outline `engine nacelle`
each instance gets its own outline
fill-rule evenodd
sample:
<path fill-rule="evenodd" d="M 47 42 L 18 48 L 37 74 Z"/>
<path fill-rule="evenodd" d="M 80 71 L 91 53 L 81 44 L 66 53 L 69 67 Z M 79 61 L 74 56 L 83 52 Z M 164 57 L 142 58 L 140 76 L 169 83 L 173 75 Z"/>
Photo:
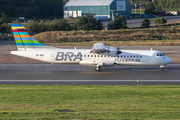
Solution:
<path fill-rule="evenodd" d="M 103 66 L 106 67 L 111 67 L 115 65 L 115 63 L 113 62 L 103 62 Z"/>

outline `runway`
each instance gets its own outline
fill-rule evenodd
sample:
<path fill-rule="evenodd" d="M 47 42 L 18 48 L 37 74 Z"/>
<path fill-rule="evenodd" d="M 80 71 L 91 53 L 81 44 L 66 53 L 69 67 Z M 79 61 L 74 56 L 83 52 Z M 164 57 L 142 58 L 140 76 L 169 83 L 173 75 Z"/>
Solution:
<path fill-rule="evenodd" d="M 110 85 L 125 84 L 134 84 L 132 85 L 142 84 L 146 85 L 153 84 L 180 84 L 180 64 L 172 64 L 165 66 L 165 71 L 161 72 L 159 66 L 118 66 L 106 68 L 102 68 L 100 72 L 95 72 L 94 67 L 90 67 L 77 65 L 56 64 L 52 65 L 48 64 L 0 64 L 0 84 L 64 84 L 71 85 L 69 84 L 79 85 L 83 84 L 88 85 L 101 85 L 106 84 Z"/>

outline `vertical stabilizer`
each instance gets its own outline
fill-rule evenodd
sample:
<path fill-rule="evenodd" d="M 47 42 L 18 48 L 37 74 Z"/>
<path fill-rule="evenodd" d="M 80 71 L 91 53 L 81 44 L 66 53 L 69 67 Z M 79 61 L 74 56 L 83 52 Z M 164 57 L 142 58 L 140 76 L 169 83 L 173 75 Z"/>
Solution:
<path fill-rule="evenodd" d="M 18 24 L 11 24 L 12 31 L 14 36 L 17 47 L 19 51 L 29 50 L 33 50 L 37 48 L 42 48 L 46 46 L 47 45 L 44 45 L 40 43 L 32 37 L 31 37 L 25 28 L 24 25 Z"/>

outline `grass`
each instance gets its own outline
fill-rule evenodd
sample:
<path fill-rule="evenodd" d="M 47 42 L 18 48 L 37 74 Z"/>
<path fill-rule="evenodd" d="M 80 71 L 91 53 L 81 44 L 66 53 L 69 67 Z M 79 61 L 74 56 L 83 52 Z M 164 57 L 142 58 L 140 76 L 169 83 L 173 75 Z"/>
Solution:
<path fill-rule="evenodd" d="M 161 85 L 153 85 L 149 86 L 137 85 L 100 85 L 102 86 L 94 85 L 36 85 L 0 85 L 0 119 L 136 119 L 180 119 L 180 95 L 180 86 L 176 85 L 169 85 L 165 86 Z M 75 112 L 58 112 L 55 110 L 72 110 Z"/>

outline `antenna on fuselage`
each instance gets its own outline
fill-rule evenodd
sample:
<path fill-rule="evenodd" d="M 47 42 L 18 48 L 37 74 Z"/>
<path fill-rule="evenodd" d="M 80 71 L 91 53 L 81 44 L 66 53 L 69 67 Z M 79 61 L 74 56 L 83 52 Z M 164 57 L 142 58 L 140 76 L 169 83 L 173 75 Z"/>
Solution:
<path fill-rule="evenodd" d="M 151 47 L 151 52 L 153 50 Z"/>

